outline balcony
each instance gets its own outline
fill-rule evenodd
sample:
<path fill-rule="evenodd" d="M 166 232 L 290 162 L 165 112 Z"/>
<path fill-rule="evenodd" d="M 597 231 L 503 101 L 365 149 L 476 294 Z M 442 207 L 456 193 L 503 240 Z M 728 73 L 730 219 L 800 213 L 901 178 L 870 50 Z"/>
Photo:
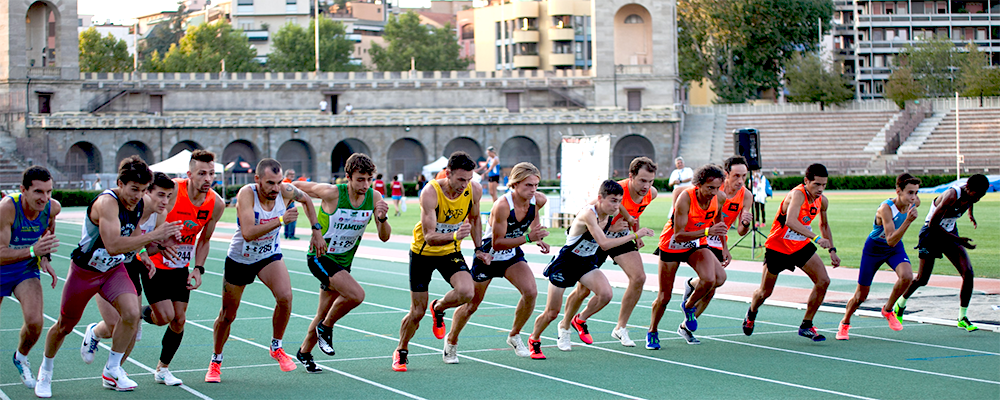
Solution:
<path fill-rule="evenodd" d="M 61 75 L 61 69 L 58 67 L 29 67 L 27 71 L 27 78 L 54 78 L 58 79 Z"/>
<path fill-rule="evenodd" d="M 245 30 L 244 32 L 247 37 L 248 41 L 253 42 L 267 42 L 269 39 L 269 31 L 265 30 Z"/>
<path fill-rule="evenodd" d="M 539 32 L 536 30 L 515 30 L 513 33 L 513 43 L 537 43 L 539 40 Z"/>
<path fill-rule="evenodd" d="M 555 41 L 573 41 L 575 36 L 574 29 L 570 28 L 549 28 L 548 33 L 550 40 Z"/>
<path fill-rule="evenodd" d="M 641 65 L 616 65 L 616 74 L 621 75 L 649 75 L 653 74 L 653 65 L 648 65 L 643 64 Z"/>
<path fill-rule="evenodd" d="M 559 54 L 554 53 L 550 55 L 549 60 L 550 64 L 554 66 L 571 66 L 575 64 L 575 54 L 571 53 Z"/>
<path fill-rule="evenodd" d="M 517 68 L 538 68 L 540 64 L 539 55 L 514 55 L 513 59 L 514 67 Z"/>
<path fill-rule="evenodd" d="M 574 15 L 574 0 L 548 0 L 547 9 L 548 15 L 553 16 Z"/>

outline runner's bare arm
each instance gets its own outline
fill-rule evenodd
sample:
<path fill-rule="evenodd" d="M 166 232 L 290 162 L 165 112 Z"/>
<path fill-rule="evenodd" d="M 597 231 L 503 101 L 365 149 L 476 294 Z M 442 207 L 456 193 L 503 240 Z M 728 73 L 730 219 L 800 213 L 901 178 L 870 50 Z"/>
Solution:
<path fill-rule="evenodd" d="M 804 194 L 797 190 L 796 190 L 789 193 L 789 202 L 786 204 L 787 208 L 785 214 L 785 225 L 791 230 L 802 235 L 811 240 L 812 239 L 820 235 L 810 230 L 798 220 L 798 213 L 806 199 Z"/>
<path fill-rule="evenodd" d="M 841 261 L 836 251 L 832 237 L 832 231 L 829 223 L 827 211 L 828 207 L 828 200 L 824 195 L 822 198 L 820 213 L 820 227 L 823 238 L 817 242 L 823 247 L 831 250 L 829 253 L 831 259 L 831 263 L 834 268 L 836 268 L 840 266 Z"/>
<path fill-rule="evenodd" d="M 237 195 L 237 215 L 242 235 L 246 241 L 252 241 L 257 239 L 271 231 L 282 226 L 281 221 L 277 218 L 260 225 L 256 224 L 253 207 L 255 191 L 248 185 L 241 188 Z M 284 204 L 276 204 L 275 207 L 282 207 L 287 206 Z"/>
<path fill-rule="evenodd" d="M 899 229 L 896 229 L 892 216 L 892 211 L 888 205 L 882 203 L 877 212 L 879 218 L 883 227 L 886 241 L 890 247 L 894 246 L 901 241 L 906 231 L 916 217 L 915 205 L 911 205 L 906 211 L 908 215 Z"/>
<path fill-rule="evenodd" d="M 541 249 L 542 253 L 547 254 L 551 246 L 547 243 L 543 239 L 549 235 L 549 231 L 542 227 L 540 218 L 537 210 L 541 210 L 547 203 L 547 198 L 543 193 L 537 192 L 535 193 L 536 205 L 536 216 L 530 226 L 530 230 L 528 235 L 533 235 L 538 239 L 533 239 Z"/>
<path fill-rule="evenodd" d="M 470 235 L 476 248 L 482 247 L 482 235 L 483 233 L 480 206 L 480 202 L 482 195 L 482 187 L 480 183 L 474 181 L 469 183 L 470 189 L 472 190 L 473 198 L 471 202 L 471 208 L 467 217 L 472 229 Z"/>
<path fill-rule="evenodd" d="M 318 223 L 317 214 L 311 197 L 300 190 L 293 185 L 287 184 L 283 184 L 284 190 L 292 201 L 296 201 L 302 204 L 309 222 L 310 228 Z M 321 230 L 311 229 L 310 245 L 315 251 L 317 255 L 321 255 L 325 254 L 327 248 Z"/>
<path fill-rule="evenodd" d="M 519 237 L 517 238 L 505 238 L 507 231 L 507 225 L 506 220 L 508 219 L 510 212 L 506 197 L 501 197 L 493 206 L 489 217 L 492 225 L 492 250 L 499 251 L 512 249 L 526 243 L 526 238 Z"/>
<path fill-rule="evenodd" d="M 682 230 L 687 225 L 691 202 L 696 200 L 690 198 L 687 191 L 683 191 L 678 197 L 674 210 L 673 218 L 674 236 L 674 240 L 678 242 L 685 242 L 707 237 L 704 230 L 688 232 Z"/>
<path fill-rule="evenodd" d="M 379 238 L 381 241 L 386 242 L 390 239 L 391 233 L 391 226 L 387 219 L 388 205 L 385 201 L 381 193 L 377 191 L 373 191 L 374 197 L 374 209 L 375 222 Z M 384 222 L 379 219 L 385 219 Z"/>
<path fill-rule="evenodd" d="M 12 226 L 16 216 L 15 202 L 9 197 L 5 197 L 0 203 L 0 264 L 10 264 L 30 258 L 30 249 L 24 249 L 14 250 L 9 247 L 12 236 Z"/>
<path fill-rule="evenodd" d="M 291 185 L 313 198 L 319 199 L 325 202 L 332 202 L 334 205 L 339 199 L 339 189 L 334 185 L 323 183 L 300 181 L 294 181 Z"/>
<path fill-rule="evenodd" d="M 593 212 L 588 207 L 583 213 L 582 218 L 588 232 L 592 235 L 599 246 L 604 250 L 609 250 L 616 247 L 643 236 L 652 236 L 652 231 L 648 228 L 642 228 L 636 233 L 617 238 L 608 238 L 605 234 L 597 218 L 597 214 Z M 576 217 L 581 219 L 581 216 Z M 610 215 L 608 218 L 612 218 Z"/>
<path fill-rule="evenodd" d="M 212 218 L 206 223 L 201 232 L 195 247 L 194 266 L 204 266 L 208 256 L 211 245 L 210 245 L 212 237 L 217 224 L 225 212 L 225 204 L 222 198 L 213 191 L 212 194 L 216 196 L 215 202 L 212 214 Z"/>
<path fill-rule="evenodd" d="M 437 220 L 436 211 L 438 204 L 436 190 L 424 190 L 420 192 L 420 220 L 425 242 L 429 245 L 434 246 L 438 246 L 454 242 L 453 233 L 440 233 L 436 231 Z"/>
<path fill-rule="evenodd" d="M 55 234 L 56 218 L 61 211 L 61 204 L 58 200 L 52 199 L 49 201 L 51 202 L 50 215 L 48 230 L 50 233 Z"/>
<path fill-rule="evenodd" d="M 178 233 L 180 229 L 180 222 L 166 224 L 145 235 L 138 234 L 139 228 L 135 229 L 132 235 L 127 237 L 121 237 L 121 223 L 118 217 L 119 205 L 117 200 L 111 196 L 100 196 L 93 206 L 92 211 L 88 217 L 98 225 L 99 233 L 109 255 L 116 255 L 138 250 L 154 241 L 163 240 Z"/>
<path fill-rule="evenodd" d="M 749 214 L 748 210 L 752 210 L 753 204 L 753 197 L 749 190 L 744 187 L 743 190 L 745 190 L 741 214 L 737 222 L 737 231 L 738 235 L 743 236 L 747 234 L 750 230 L 752 223 L 752 213 L 749 220 L 744 220 L 744 214 Z"/>
<path fill-rule="evenodd" d="M 957 241 L 962 239 L 959 237 L 944 229 L 941 222 L 948 208 L 949 208 L 958 200 L 954 190 L 946 190 L 943 194 L 932 202 L 937 205 L 934 211 L 931 215 L 930 221 L 928 222 L 930 229 L 936 229 L 938 234 L 943 234 L 948 236 Z"/>

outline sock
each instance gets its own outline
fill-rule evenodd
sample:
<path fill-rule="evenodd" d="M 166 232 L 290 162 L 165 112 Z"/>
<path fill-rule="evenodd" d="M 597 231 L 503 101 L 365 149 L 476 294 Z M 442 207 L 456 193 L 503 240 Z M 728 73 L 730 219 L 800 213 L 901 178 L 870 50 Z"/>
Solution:
<path fill-rule="evenodd" d="M 904 297 L 900 297 L 895 304 L 902 308 L 905 308 L 908 299 Z"/>
<path fill-rule="evenodd" d="M 107 363 L 105 367 L 107 369 L 111 369 L 116 368 L 121 366 L 121 363 L 124 353 L 114 352 L 116 351 L 110 351 Z"/>
<path fill-rule="evenodd" d="M 332 326 L 328 326 L 324 325 L 322 322 L 318 324 L 317 327 L 319 331 L 325 334 L 330 331 L 332 330 Z M 279 342 L 280 344 L 280 339 Z"/>
<path fill-rule="evenodd" d="M 18 361 L 23 363 L 23 362 L 27 361 L 27 356 L 22 354 L 18 351 L 16 349 L 14 356 L 14 358 Z"/>
<path fill-rule="evenodd" d="M 748 309 L 747 315 L 750 320 L 755 320 L 755 319 L 757 315 L 757 311 L 753 311 Z"/>
<path fill-rule="evenodd" d="M 43 357 L 43 360 L 40 369 L 48 372 L 52 372 L 54 367 L 54 359 L 49 357 Z"/>
<path fill-rule="evenodd" d="M 150 324 L 154 324 L 154 323 L 151 318 L 152 312 L 151 307 L 148 305 L 142 309 L 142 320 Z"/>
<path fill-rule="evenodd" d="M 574 316 L 574 320 L 579 323 L 584 323 L 587 321 L 584 319 L 580 318 L 580 314 L 578 314 Z"/>
<path fill-rule="evenodd" d="M 221 364 L 223 360 L 223 356 L 220 352 L 220 354 L 215 354 L 213 353 L 212 357 L 211 362 Z"/>
<path fill-rule="evenodd" d="M 272 338 L 271 345 L 271 351 L 275 351 L 280 348 L 282 348 L 282 339 L 274 338 Z"/>
<path fill-rule="evenodd" d="M 967 307 L 960 307 L 959 318 L 960 320 L 966 318 L 967 316 Z"/>
<path fill-rule="evenodd" d="M 800 326 L 800 329 L 808 329 L 812 327 L 813 325 L 811 320 L 803 320 Z"/>
<path fill-rule="evenodd" d="M 178 333 L 168 328 L 165 332 L 161 342 L 162 347 L 161 351 L 160 362 L 166 365 L 170 364 L 182 340 L 184 332 L 182 331 Z"/>

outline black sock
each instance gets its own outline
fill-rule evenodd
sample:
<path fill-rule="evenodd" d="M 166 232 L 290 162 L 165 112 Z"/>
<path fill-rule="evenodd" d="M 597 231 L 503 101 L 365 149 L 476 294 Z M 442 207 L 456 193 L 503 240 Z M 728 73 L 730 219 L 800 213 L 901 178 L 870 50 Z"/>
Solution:
<path fill-rule="evenodd" d="M 813 327 L 812 321 L 810 320 L 803 320 L 800 326 L 800 329 L 808 329 L 812 327 Z"/>
<path fill-rule="evenodd" d="M 150 324 L 154 324 L 154 323 L 151 318 L 152 311 L 150 306 L 148 305 L 142 308 L 142 320 Z"/>
<path fill-rule="evenodd" d="M 183 337 L 183 330 L 179 333 L 174 332 L 168 327 L 165 332 L 161 342 L 162 347 L 161 352 L 160 361 L 164 364 L 169 365 L 178 349 Z"/>
<path fill-rule="evenodd" d="M 747 315 L 750 320 L 755 320 L 755 319 L 757 315 L 757 311 L 755 311 L 748 309 Z"/>
<path fill-rule="evenodd" d="M 322 322 L 317 325 L 317 327 L 318 331 L 324 334 L 325 334 L 331 330 L 332 330 L 332 325 L 331 327 L 325 326 Z"/>

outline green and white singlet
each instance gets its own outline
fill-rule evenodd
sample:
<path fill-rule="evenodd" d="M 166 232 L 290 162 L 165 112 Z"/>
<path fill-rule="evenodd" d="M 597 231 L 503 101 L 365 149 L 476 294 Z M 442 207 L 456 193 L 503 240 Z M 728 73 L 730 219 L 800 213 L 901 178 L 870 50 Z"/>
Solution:
<path fill-rule="evenodd" d="M 327 253 L 323 256 L 330 259 L 339 265 L 347 267 L 351 265 L 359 243 L 364 232 L 374 213 L 374 189 L 370 188 L 366 192 L 364 201 L 356 209 L 351 203 L 347 184 L 338 184 L 339 197 L 336 210 L 329 214 L 321 205 L 318 211 L 318 221 L 322 228 L 321 232 L 327 243 Z M 314 253 L 309 253 L 309 256 L 314 256 Z"/>

